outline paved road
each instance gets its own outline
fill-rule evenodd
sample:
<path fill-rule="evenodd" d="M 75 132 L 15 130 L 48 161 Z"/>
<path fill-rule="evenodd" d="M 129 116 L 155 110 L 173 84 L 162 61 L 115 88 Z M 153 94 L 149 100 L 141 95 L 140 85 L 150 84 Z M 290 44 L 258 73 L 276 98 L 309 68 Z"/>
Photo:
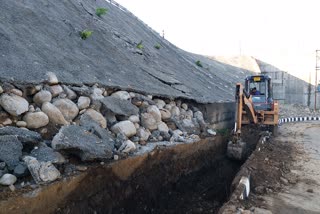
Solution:
<path fill-rule="evenodd" d="M 291 170 L 291 178 L 297 178 L 297 182 L 293 185 L 290 185 L 278 194 L 264 197 L 268 208 L 272 213 L 291 214 L 311 214 L 320 213 L 320 122 L 311 122 L 307 123 L 285 124 L 281 126 L 279 135 L 276 140 L 281 140 L 279 141 L 290 143 L 300 151 L 298 154 Z"/>

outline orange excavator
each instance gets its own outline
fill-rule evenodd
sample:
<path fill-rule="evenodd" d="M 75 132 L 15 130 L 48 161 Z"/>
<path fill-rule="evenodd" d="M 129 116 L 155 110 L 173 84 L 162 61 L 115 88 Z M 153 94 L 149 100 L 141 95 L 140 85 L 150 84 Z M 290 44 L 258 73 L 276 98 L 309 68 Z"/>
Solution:
<path fill-rule="evenodd" d="M 235 102 L 236 106 L 235 117 L 235 124 L 233 132 L 233 136 L 232 140 L 228 143 L 227 154 L 229 158 L 240 160 L 244 159 L 246 152 L 246 143 L 241 140 L 241 129 L 243 125 L 252 124 L 267 126 L 272 129 L 273 132 L 276 132 L 278 125 L 279 111 L 279 107 L 278 102 L 273 100 L 271 80 L 270 76 L 264 75 L 255 75 L 246 77 L 244 86 L 240 83 L 236 83 Z"/>

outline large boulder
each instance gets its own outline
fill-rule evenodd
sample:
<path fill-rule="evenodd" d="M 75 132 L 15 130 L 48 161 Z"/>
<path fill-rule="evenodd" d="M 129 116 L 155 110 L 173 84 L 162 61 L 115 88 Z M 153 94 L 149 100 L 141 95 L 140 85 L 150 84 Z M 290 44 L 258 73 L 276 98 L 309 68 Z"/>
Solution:
<path fill-rule="evenodd" d="M 4 136 L 0 136 L 0 161 L 4 161 L 7 165 L 10 170 L 12 170 L 19 164 L 19 160 L 22 155 L 22 151 L 23 147 L 22 143 L 18 140 L 17 136 L 10 135 L 6 135 Z"/>
<path fill-rule="evenodd" d="M 107 126 L 107 122 L 106 120 L 101 113 L 98 112 L 93 109 L 89 109 L 81 116 L 80 120 L 86 119 L 85 120 L 89 119 L 84 117 L 89 117 L 90 119 L 94 121 L 98 124 L 103 128 L 106 128 Z"/>
<path fill-rule="evenodd" d="M 14 94 L 2 94 L 0 98 L 0 104 L 10 115 L 17 116 L 21 115 L 23 113 L 28 111 L 29 103 L 23 98 Z"/>
<path fill-rule="evenodd" d="M 52 98 L 52 96 L 50 92 L 46 90 L 42 90 L 40 91 L 34 95 L 33 100 L 38 106 L 40 106 L 44 103 L 46 102 L 50 102 Z"/>
<path fill-rule="evenodd" d="M 68 99 L 58 99 L 52 104 L 54 105 L 58 108 L 63 115 L 64 117 L 67 121 L 71 121 L 78 115 L 79 111 L 79 110 L 76 104 L 70 100 Z"/>
<path fill-rule="evenodd" d="M 139 109 L 129 101 L 128 100 L 124 100 L 117 97 L 109 96 L 110 97 L 105 97 L 102 99 L 100 101 L 106 109 L 111 111 L 112 112 L 117 115 L 121 115 L 125 116 L 136 115 L 139 113 Z"/>
<path fill-rule="evenodd" d="M 118 123 L 116 123 L 113 127 L 112 125 L 111 131 L 117 134 L 118 133 L 122 133 L 124 134 L 128 137 L 130 137 L 136 134 L 136 129 L 134 125 L 131 121 L 127 120 L 126 121 L 122 121 Z"/>
<path fill-rule="evenodd" d="M 65 120 L 64 116 L 58 108 L 52 104 L 48 102 L 44 102 L 41 109 L 48 117 L 50 122 L 54 124 L 65 125 L 69 124 L 69 122 Z"/>
<path fill-rule="evenodd" d="M 81 126 L 72 125 L 68 126 L 64 126 L 60 129 L 59 133 L 55 135 L 53 139 L 51 144 L 53 149 L 60 150 L 64 150 L 73 154 L 81 158 L 82 161 L 90 161 L 102 159 L 109 159 L 112 157 L 114 146 L 114 142 L 112 138 L 108 132 L 104 129 L 100 129 L 92 130 L 92 128 Z"/>
<path fill-rule="evenodd" d="M 47 115 L 43 112 L 28 112 L 23 118 L 23 119 L 27 124 L 27 128 L 35 129 L 46 126 L 49 122 L 49 119 Z"/>
<path fill-rule="evenodd" d="M 39 143 L 42 139 L 41 135 L 39 133 L 25 129 L 23 129 L 11 126 L 7 126 L 7 127 L 0 128 L 0 136 L 11 135 L 13 135 L 17 137 L 19 141 L 20 141 L 24 144 L 35 144 Z"/>

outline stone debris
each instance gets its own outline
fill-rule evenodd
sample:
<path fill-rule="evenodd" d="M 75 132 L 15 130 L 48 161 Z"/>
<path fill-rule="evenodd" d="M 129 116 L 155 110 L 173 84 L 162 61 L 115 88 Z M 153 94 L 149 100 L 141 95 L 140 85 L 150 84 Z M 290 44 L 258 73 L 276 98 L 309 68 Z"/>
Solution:
<path fill-rule="evenodd" d="M 49 119 L 47 115 L 43 112 L 28 112 L 23 118 L 23 119 L 27 124 L 27 128 L 34 129 L 35 129 L 46 126 L 49 122 Z"/>
<path fill-rule="evenodd" d="M 81 96 L 80 96 L 78 100 L 78 104 L 77 102 L 78 107 L 80 110 L 88 108 L 90 106 L 90 102 L 91 102 L 89 97 Z"/>
<path fill-rule="evenodd" d="M 46 183 L 48 183 L 54 181 L 60 177 L 61 175 L 60 173 L 51 162 L 39 162 L 36 158 L 29 156 L 25 156 L 23 159 L 27 166 L 34 180 L 37 184 Z"/>
<path fill-rule="evenodd" d="M 8 94 L 4 93 L 6 94 L 2 94 L 0 98 L 0 104 L 10 115 L 17 116 L 21 115 L 23 113 L 28 111 L 29 104 L 27 100 L 22 97 L 18 96 L 14 94 Z"/>
<path fill-rule="evenodd" d="M 132 141 L 128 140 L 126 140 L 121 146 L 118 151 L 122 152 L 123 153 L 129 153 L 136 150 L 136 146 L 135 145 Z"/>
<path fill-rule="evenodd" d="M 5 174 L 0 178 L 0 184 L 3 185 L 8 186 L 12 185 L 17 181 L 17 177 L 11 174 L 7 174 L 9 173 Z"/>

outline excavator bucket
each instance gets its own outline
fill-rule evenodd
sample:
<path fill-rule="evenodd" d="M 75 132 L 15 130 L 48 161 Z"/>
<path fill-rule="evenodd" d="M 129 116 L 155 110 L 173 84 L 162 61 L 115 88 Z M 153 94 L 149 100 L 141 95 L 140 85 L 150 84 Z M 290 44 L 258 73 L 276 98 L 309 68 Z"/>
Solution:
<path fill-rule="evenodd" d="M 246 152 L 246 143 L 240 140 L 236 140 L 238 141 L 229 141 L 228 143 L 227 150 L 227 154 L 228 158 L 238 160 L 243 160 L 245 158 Z"/>

